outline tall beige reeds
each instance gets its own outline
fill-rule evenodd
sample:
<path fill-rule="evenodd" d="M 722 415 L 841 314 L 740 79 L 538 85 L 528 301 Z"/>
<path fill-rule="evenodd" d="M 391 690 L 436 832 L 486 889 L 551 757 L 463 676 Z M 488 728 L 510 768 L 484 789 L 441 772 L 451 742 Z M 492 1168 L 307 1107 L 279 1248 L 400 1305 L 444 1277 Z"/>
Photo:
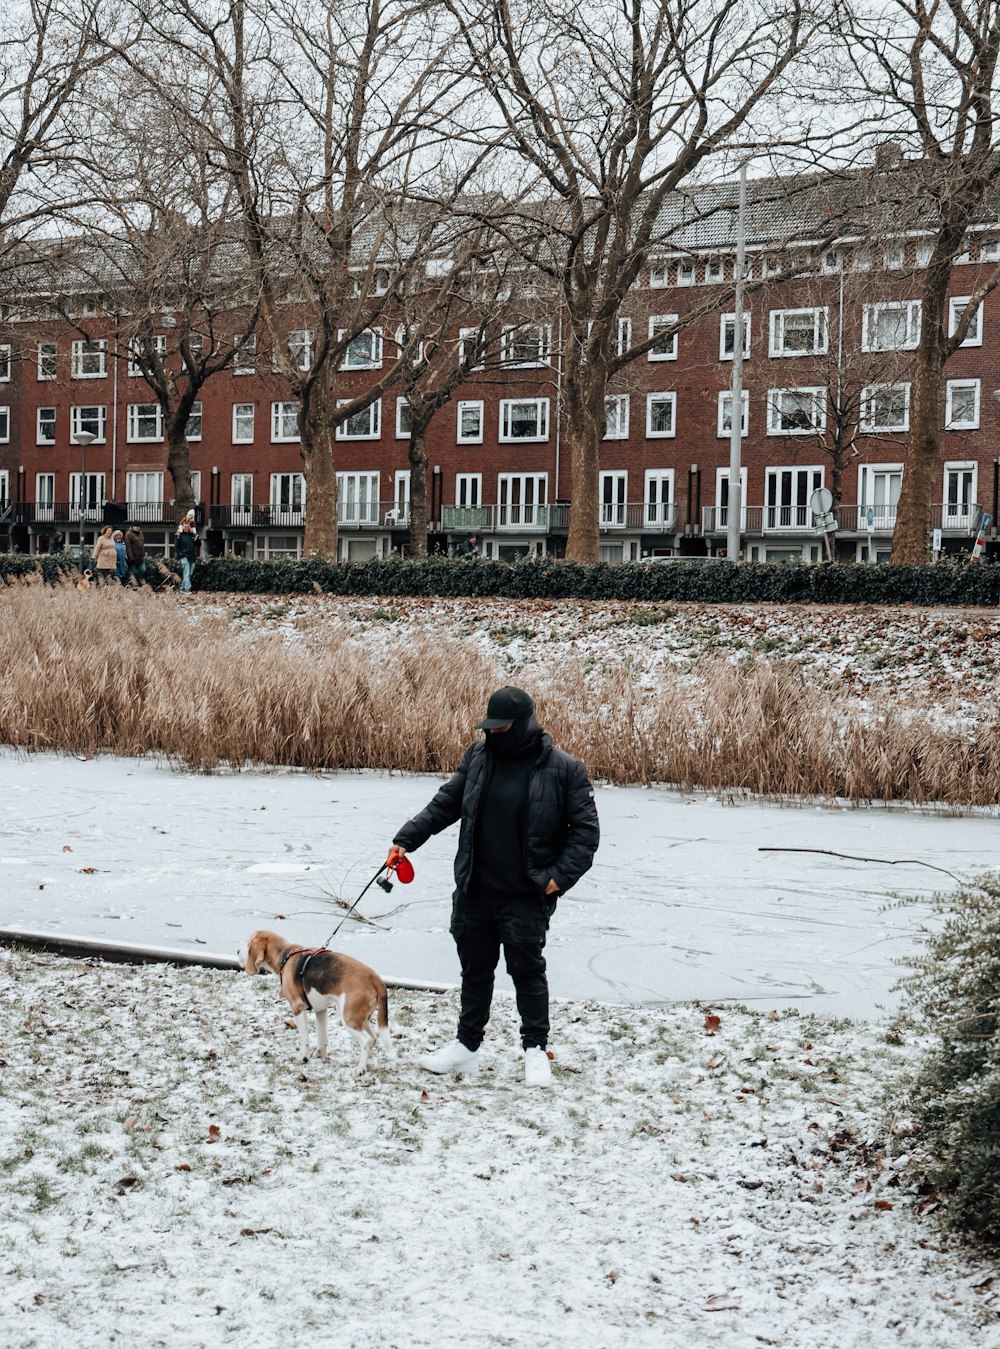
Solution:
<path fill-rule="evenodd" d="M 288 645 L 277 634 L 237 632 L 226 618 L 178 608 L 174 597 L 107 589 L 81 594 L 34 585 L 0 593 L 0 742 L 22 747 L 87 753 L 158 754 L 204 772 L 224 765 L 291 765 L 309 768 L 449 772 L 471 738 L 487 692 L 508 679 L 469 642 L 425 637 L 375 649 L 342 633 Z M 654 688 L 641 684 L 626 664 L 597 674 L 555 646 L 552 674 L 533 686 L 541 719 L 558 744 L 583 758 L 595 778 L 621 784 L 654 782 L 782 796 L 806 794 L 841 798 L 993 805 L 1000 801 L 1000 707 L 994 698 L 983 703 L 975 720 L 948 709 L 898 707 L 889 694 L 860 702 L 848 693 L 821 687 L 792 663 L 712 659 L 686 675 L 665 670 Z"/>

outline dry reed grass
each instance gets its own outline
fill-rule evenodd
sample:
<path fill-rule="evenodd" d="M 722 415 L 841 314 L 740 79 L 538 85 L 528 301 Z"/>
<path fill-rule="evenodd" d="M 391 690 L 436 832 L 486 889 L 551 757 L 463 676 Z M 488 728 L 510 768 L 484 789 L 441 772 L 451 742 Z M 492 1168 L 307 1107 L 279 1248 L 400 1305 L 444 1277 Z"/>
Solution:
<path fill-rule="evenodd" d="M 196 624 L 173 597 L 110 588 L 82 594 L 35 584 L 0 593 L 0 742 L 25 748 L 128 755 L 159 754 L 199 771 L 224 765 L 285 765 L 311 768 L 449 771 L 471 737 L 488 691 L 506 678 L 470 644 L 426 638 L 399 641 L 388 658 L 340 635 L 313 641 L 306 649 L 286 647 L 278 635 L 239 636 L 227 619 L 200 612 Z M 654 692 L 640 686 L 627 667 L 596 675 L 561 654 L 551 679 L 534 689 L 541 719 L 558 744 L 583 758 L 594 777 L 619 784 L 659 782 L 778 796 L 813 795 L 851 799 L 993 805 L 1000 801 L 1000 706 L 995 699 L 983 705 L 978 722 L 900 708 L 886 695 L 861 705 L 847 693 L 818 687 L 790 662 L 706 660 L 695 678 L 665 674 Z"/>

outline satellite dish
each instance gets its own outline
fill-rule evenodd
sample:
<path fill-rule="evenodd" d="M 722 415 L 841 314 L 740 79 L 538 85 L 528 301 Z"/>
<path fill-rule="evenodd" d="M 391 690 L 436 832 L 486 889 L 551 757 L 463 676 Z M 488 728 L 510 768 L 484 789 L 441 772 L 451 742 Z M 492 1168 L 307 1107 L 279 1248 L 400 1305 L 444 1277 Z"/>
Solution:
<path fill-rule="evenodd" d="M 827 488 L 821 487 L 813 491 L 809 500 L 810 508 L 814 515 L 826 515 L 831 509 L 833 502 L 833 493 Z"/>

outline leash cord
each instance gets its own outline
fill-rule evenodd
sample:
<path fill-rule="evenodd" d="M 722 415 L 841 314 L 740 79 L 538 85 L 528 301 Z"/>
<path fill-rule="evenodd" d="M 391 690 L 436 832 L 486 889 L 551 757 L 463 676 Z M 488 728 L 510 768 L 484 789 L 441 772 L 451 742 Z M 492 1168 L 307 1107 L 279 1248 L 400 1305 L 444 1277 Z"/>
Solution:
<path fill-rule="evenodd" d="M 328 946 L 330 941 L 336 936 L 340 928 L 353 911 L 368 890 L 375 882 L 386 868 L 384 862 L 374 874 L 364 887 L 358 896 L 343 915 L 324 945 Z"/>

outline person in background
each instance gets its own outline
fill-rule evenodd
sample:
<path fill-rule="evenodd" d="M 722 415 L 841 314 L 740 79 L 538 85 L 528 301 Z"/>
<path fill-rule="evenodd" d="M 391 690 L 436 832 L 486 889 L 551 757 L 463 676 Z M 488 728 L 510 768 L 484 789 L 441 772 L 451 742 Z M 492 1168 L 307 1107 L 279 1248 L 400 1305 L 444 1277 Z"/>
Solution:
<path fill-rule="evenodd" d="M 65 537 L 62 531 L 56 531 L 53 537 L 52 548 L 52 552 L 62 552 L 65 548 Z"/>
<path fill-rule="evenodd" d="M 464 541 L 456 546 L 453 553 L 457 557 L 469 557 L 479 554 L 479 549 L 478 536 L 474 533 L 470 533 Z"/>
<path fill-rule="evenodd" d="M 127 582 L 128 574 L 127 553 L 122 530 L 115 530 L 113 534 L 116 556 L 115 578 L 124 586 Z"/>
<path fill-rule="evenodd" d="M 117 553 L 110 525 L 106 525 L 101 530 L 95 542 L 92 552 L 92 559 L 96 579 L 102 583 L 107 583 L 114 577 L 118 562 Z"/>
<path fill-rule="evenodd" d="M 191 593 L 191 580 L 197 556 L 197 537 L 194 513 L 190 511 L 181 521 L 178 527 L 175 542 L 175 553 L 181 565 L 181 577 L 180 592 Z"/>
<path fill-rule="evenodd" d="M 559 896 L 569 890 L 591 866 L 599 841 L 599 826 L 592 785 L 583 762 L 556 748 L 535 717 L 533 701 L 526 691 L 509 685 L 491 695 L 485 718 L 476 725 L 487 734 L 467 749 L 455 774 L 441 787 L 428 806 L 399 830 L 388 853 L 387 864 L 421 846 L 429 837 L 460 820 L 451 925 L 461 964 L 461 1011 L 455 1040 L 418 1061 L 431 1073 L 477 1074 L 478 1053 L 489 1018 L 496 969 L 502 945 L 508 972 L 514 981 L 527 1086 L 547 1086 L 552 1082 L 548 1054 L 549 1006 L 544 949 L 547 930 Z"/>
<path fill-rule="evenodd" d="M 133 582 L 138 587 L 143 585 L 145 577 L 145 550 L 144 539 L 140 526 L 134 522 L 129 525 L 124 538 L 127 559 L 128 581 Z"/>

